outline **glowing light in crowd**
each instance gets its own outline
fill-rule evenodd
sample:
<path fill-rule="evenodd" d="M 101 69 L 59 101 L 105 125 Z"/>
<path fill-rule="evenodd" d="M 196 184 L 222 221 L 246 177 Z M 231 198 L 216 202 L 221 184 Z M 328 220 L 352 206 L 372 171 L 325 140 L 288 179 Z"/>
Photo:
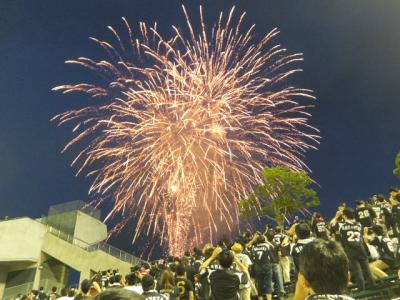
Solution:
<path fill-rule="evenodd" d="M 190 246 L 214 239 L 220 231 L 236 229 L 238 222 L 237 202 L 250 193 L 255 185 L 261 183 L 260 171 L 264 165 L 286 165 L 294 169 L 304 169 L 305 165 L 302 160 L 304 153 L 317 142 L 316 129 L 307 124 L 306 106 L 298 104 L 297 98 L 313 98 L 310 90 L 294 87 L 288 83 L 289 77 L 302 70 L 290 68 L 292 64 L 302 60 L 302 54 L 287 54 L 286 49 L 270 43 L 279 31 L 275 29 L 259 40 L 254 39 L 254 25 L 247 30 L 240 29 L 244 14 L 235 19 L 233 8 L 226 17 L 221 13 L 215 25 L 208 30 L 200 7 L 200 31 L 194 28 L 184 7 L 187 30 L 172 26 L 173 36 L 167 40 L 158 32 L 156 24 L 150 27 L 141 22 L 136 38 L 127 20 L 123 18 L 127 33 L 127 39 L 122 39 L 115 29 L 109 26 L 115 40 L 114 44 L 91 37 L 107 54 L 107 60 L 94 60 L 82 57 L 65 62 L 83 66 L 98 75 L 96 83 L 69 84 L 56 87 L 56 91 L 86 93 L 92 98 L 90 106 L 65 112 L 53 118 L 60 124 L 74 123 L 76 135 L 63 149 L 78 144 L 82 149 L 72 163 L 79 165 L 78 174 L 84 172 L 93 178 L 90 193 L 97 204 L 113 200 L 113 207 L 106 219 L 122 214 L 121 220 L 110 233 L 121 231 L 131 220 L 135 227 L 134 240 L 141 234 L 160 237 L 167 244 L 170 254 L 179 255 Z"/>

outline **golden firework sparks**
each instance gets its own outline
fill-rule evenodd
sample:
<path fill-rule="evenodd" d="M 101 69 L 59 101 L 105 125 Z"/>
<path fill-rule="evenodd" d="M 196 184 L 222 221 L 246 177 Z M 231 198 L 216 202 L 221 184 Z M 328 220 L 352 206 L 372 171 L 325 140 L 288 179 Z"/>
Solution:
<path fill-rule="evenodd" d="M 269 45 L 279 31 L 275 29 L 256 42 L 253 34 L 254 26 L 242 32 L 241 25 L 244 15 L 234 20 L 234 7 L 226 18 L 222 14 L 208 33 L 200 6 L 200 32 L 195 31 L 183 6 L 187 27 L 186 32 L 174 26 L 172 39 L 164 39 L 155 26 L 149 27 L 140 22 L 140 35 L 135 37 L 129 23 L 123 18 L 130 42 L 124 42 L 115 29 L 108 27 L 117 41 L 116 45 L 94 38 L 90 38 L 107 52 L 108 60 L 94 60 L 82 57 L 65 62 L 81 65 L 101 76 L 102 83 L 85 83 L 59 86 L 53 89 L 65 93 L 79 91 L 96 99 L 91 106 L 65 112 L 53 118 L 60 124 L 74 122 L 77 135 L 66 145 L 64 150 L 79 142 L 87 143 L 72 163 L 79 165 L 78 174 L 84 171 L 94 179 L 89 192 L 98 204 L 105 200 L 114 202 L 106 220 L 120 213 L 124 216 L 111 232 L 120 231 L 131 219 L 136 221 L 134 240 L 141 234 L 160 236 L 168 245 L 170 254 L 178 255 L 191 245 L 211 240 L 222 228 L 232 230 L 239 224 L 237 202 L 250 193 L 255 185 L 261 183 L 261 170 L 264 165 L 286 165 L 293 169 L 302 169 L 306 167 L 302 160 L 304 153 L 318 141 L 315 129 L 307 124 L 306 106 L 298 104 L 296 98 L 314 98 L 309 90 L 286 85 L 288 77 L 302 70 L 289 68 L 292 64 L 302 60 L 302 54 L 287 54 L 285 49 L 277 45 Z"/>

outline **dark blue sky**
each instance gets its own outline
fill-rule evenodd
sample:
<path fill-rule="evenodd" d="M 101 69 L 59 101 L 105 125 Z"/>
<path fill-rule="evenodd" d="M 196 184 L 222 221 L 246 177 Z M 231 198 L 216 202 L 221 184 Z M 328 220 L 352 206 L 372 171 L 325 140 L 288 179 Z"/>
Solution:
<path fill-rule="evenodd" d="M 109 39 L 111 35 L 107 32 L 106 24 L 121 28 L 121 17 L 125 16 L 133 26 L 143 20 L 149 23 L 157 21 L 162 32 L 168 34 L 171 24 L 183 25 L 180 3 L 184 3 L 192 14 L 197 14 L 199 3 L 203 4 L 206 17 L 211 23 L 222 9 L 226 11 L 233 5 L 247 12 L 247 23 L 256 23 L 256 33 L 263 34 L 277 26 L 282 32 L 277 40 L 291 51 L 304 53 L 305 61 L 301 66 L 304 70 L 298 80 L 302 86 L 313 89 L 318 98 L 310 123 L 320 129 L 322 138 L 318 151 L 309 152 L 306 160 L 313 172 L 312 176 L 320 185 L 321 211 L 332 214 L 337 203 L 343 201 L 353 202 L 376 193 L 386 193 L 388 188 L 399 183 L 392 175 L 395 154 L 400 150 L 399 112 L 400 74 L 400 1 L 350 0 L 338 1 L 274 1 L 270 0 L 222 1 L 179 1 L 171 0 L 113 1 L 107 0 L 65 1 L 43 0 L 38 1 L 0 0 L 0 167 L 0 215 L 18 216 L 23 215 L 37 216 L 46 213 L 49 205 L 77 199 L 86 199 L 89 181 L 82 177 L 76 178 L 69 164 L 76 151 L 61 155 L 60 150 L 72 136 L 68 127 L 59 128 L 48 120 L 55 114 L 87 104 L 86 99 L 80 95 L 65 96 L 50 91 L 52 87 L 64 83 L 79 82 L 89 76 L 81 68 L 63 65 L 64 60 L 81 56 L 96 57 L 100 52 L 87 38 L 93 36 Z"/>

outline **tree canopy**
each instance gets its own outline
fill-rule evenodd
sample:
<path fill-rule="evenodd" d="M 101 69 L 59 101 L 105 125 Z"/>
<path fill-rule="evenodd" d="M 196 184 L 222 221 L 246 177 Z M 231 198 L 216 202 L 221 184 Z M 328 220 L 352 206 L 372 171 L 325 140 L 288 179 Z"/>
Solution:
<path fill-rule="evenodd" d="M 266 167 L 263 170 L 263 176 L 264 184 L 257 187 L 249 197 L 240 201 L 239 206 L 241 216 L 247 219 L 254 219 L 262 216 L 266 216 L 274 220 L 281 227 L 284 223 L 285 219 L 288 215 L 297 213 L 308 207 L 318 206 L 320 202 L 318 197 L 316 191 L 309 187 L 314 182 L 305 171 L 294 171 L 285 166 L 279 166 L 270 168 Z"/>
<path fill-rule="evenodd" d="M 400 152 L 399 152 L 396 157 L 395 159 L 395 163 L 396 167 L 393 171 L 393 174 L 400 179 Z"/>

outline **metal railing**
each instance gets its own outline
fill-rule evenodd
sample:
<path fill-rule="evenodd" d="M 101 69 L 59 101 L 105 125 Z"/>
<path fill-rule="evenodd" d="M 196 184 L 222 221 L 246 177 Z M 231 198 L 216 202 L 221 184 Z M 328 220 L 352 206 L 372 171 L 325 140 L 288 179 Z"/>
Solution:
<path fill-rule="evenodd" d="M 86 242 L 74 237 L 70 234 L 66 233 L 59 229 L 53 227 L 47 224 L 47 232 L 48 232 L 67 242 L 77 246 L 89 252 L 92 252 L 98 250 L 102 251 L 116 258 L 134 265 L 145 262 L 145 261 L 128 253 L 113 246 L 104 242 L 96 243 L 98 244 L 91 245 Z"/>
<path fill-rule="evenodd" d="M 85 249 L 90 252 L 98 250 L 100 250 L 109 254 L 110 255 L 115 257 L 121 260 L 129 263 L 133 265 L 134 265 L 145 262 L 145 261 L 128 253 L 113 246 L 104 242 L 101 242 L 90 246 Z"/>
<path fill-rule="evenodd" d="M 4 300 L 13 299 L 19 294 L 25 294 L 29 293 L 32 289 L 33 285 L 33 282 L 30 282 L 19 285 L 5 288 L 4 291 L 3 298 Z"/>

